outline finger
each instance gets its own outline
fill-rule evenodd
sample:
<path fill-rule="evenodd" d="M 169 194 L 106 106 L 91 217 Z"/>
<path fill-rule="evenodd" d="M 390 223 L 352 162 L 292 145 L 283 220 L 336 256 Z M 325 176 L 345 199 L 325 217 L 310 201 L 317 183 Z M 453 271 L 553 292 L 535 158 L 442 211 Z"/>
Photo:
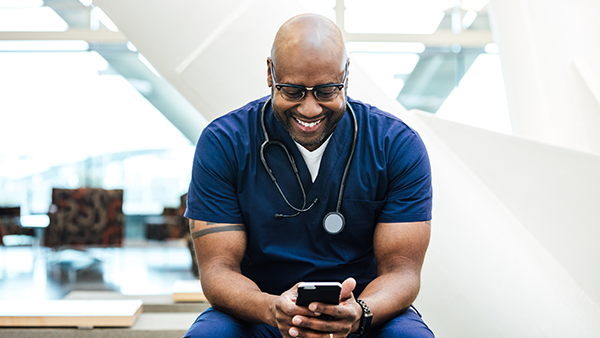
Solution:
<path fill-rule="evenodd" d="M 342 288 L 340 296 L 340 301 L 344 301 L 352 297 L 352 293 L 356 286 L 356 280 L 351 277 L 347 279 L 342 283 Z"/>
<path fill-rule="evenodd" d="M 348 332 L 346 323 L 334 320 L 324 320 L 317 318 L 308 318 L 299 316 L 295 316 L 292 321 L 292 324 L 295 329 L 299 330 L 300 336 L 305 337 L 320 337 L 320 334 L 326 333 L 337 332 Z"/>
<path fill-rule="evenodd" d="M 293 310 L 293 314 L 309 317 L 317 317 L 321 315 L 324 304 L 316 302 L 312 302 L 314 303 L 309 304 L 309 307 L 299 306 L 295 306 Z"/>
<path fill-rule="evenodd" d="M 299 337 L 312 338 L 316 338 L 327 337 L 325 338 L 334 337 L 341 337 L 337 333 L 333 333 L 317 331 L 309 329 L 302 329 L 293 327 L 285 332 L 281 332 L 284 337 Z M 346 338 L 346 335 L 342 336 Z"/>

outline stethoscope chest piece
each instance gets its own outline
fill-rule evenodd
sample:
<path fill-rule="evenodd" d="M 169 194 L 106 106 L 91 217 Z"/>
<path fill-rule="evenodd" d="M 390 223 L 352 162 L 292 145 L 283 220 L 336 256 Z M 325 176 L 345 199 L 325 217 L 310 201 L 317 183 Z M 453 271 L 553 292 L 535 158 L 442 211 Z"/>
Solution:
<path fill-rule="evenodd" d="M 328 213 L 324 218 L 323 221 L 323 227 L 325 231 L 331 235 L 336 235 L 340 233 L 344 229 L 345 221 L 344 216 L 340 213 L 336 211 Z"/>

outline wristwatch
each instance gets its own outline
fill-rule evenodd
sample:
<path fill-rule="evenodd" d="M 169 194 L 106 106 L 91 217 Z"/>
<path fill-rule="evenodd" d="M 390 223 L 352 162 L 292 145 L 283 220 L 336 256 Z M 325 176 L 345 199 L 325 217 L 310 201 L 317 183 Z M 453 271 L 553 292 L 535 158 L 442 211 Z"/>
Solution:
<path fill-rule="evenodd" d="M 364 336 L 368 333 L 370 328 L 373 315 L 372 314 L 367 304 L 362 300 L 357 300 L 357 302 L 362 308 L 363 314 L 360 320 L 359 328 L 357 332 L 353 334 L 359 337 L 363 337 Z"/>

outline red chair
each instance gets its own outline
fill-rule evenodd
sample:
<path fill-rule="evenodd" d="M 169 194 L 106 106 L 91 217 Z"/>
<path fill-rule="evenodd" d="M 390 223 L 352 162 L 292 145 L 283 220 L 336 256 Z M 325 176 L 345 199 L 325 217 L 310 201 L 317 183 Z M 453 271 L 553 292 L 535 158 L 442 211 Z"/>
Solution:
<path fill-rule="evenodd" d="M 4 240 L 4 236 L 16 235 L 21 236 L 26 236 L 32 238 L 35 236 L 34 229 L 30 228 L 25 228 L 21 226 L 20 221 L 20 207 L 0 207 L 0 245 L 5 245 Z"/>
<path fill-rule="evenodd" d="M 122 211 L 123 197 L 123 189 L 109 190 L 96 188 L 62 189 L 53 188 L 52 193 L 52 202 L 49 213 L 50 222 L 44 234 L 44 245 L 51 248 L 57 248 L 63 246 L 86 246 L 90 245 L 107 247 L 112 246 L 121 246 L 123 237 L 123 231 L 124 215 Z"/>

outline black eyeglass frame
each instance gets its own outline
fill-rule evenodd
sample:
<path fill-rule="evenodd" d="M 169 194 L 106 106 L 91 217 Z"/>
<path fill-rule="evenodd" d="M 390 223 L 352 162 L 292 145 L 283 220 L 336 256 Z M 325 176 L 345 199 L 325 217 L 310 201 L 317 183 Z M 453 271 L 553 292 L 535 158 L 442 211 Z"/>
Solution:
<path fill-rule="evenodd" d="M 285 95 L 286 99 L 290 101 L 297 102 L 302 101 L 306 96 L 307 91 L 312 91 L 317 101 L 326 102 L 333 101 L 338 97 L 339 93 L 333 98 L 329 99 L 320 99 L 318 95 L 318 90 L 322 88 L 335 87 L 340 91 L 345 87 L 347 77 L 349 62 L 346 62 L 346 64 L 343 81 L 339 83 L 318 85 L 313 87 L 308 87 L 299 85 L 289 84 L 281 84 L 276 82 L 276 78 L 274 70 L 273 61 L 270 61 L 270 68 L 274 87 L 279 91 L 281 91 L 283 87 L 296 88 L 302 90 L 302 96 L 296 100 Z"/>

